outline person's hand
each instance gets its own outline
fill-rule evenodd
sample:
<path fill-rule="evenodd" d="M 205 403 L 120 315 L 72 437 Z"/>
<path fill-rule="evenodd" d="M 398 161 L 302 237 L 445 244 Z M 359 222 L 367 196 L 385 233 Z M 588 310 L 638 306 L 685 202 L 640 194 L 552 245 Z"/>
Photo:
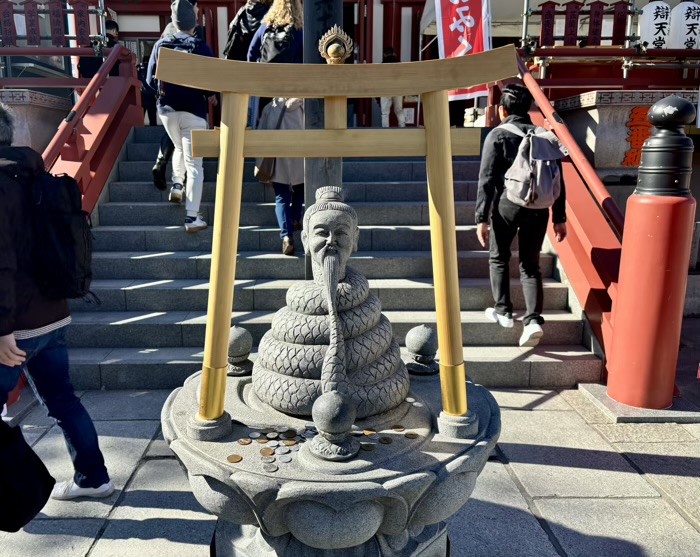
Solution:
<path fill-rule="evenodd" d="M 489 227 L 487 223 L 478 223 L 477 226 L 477 235 L 479 242 L 482 246 L 482 247 L 486 248 L 489 242 Z"/>
<path fill-rule="evenodd" d="M 561 223 L 557 224 L 554 224 L 553 227 L 555 235 L 557 242 L 562 242 L 566 238 L 567 234 L 567 227 L 566 223 Z"/>
<path fill-rule="evenodd" d="M 9 367 L 15 367 L 21 365 L 25 362 L 26 353 L 17 347 L 17 346 L 14 334 L 11 334 L 0 337 L 0 363 Z"/>
<path fill-rule="evenodd" d="M 303 100 L 302 98 L 289 98 L 285 101 L 286 109 L 289 110 L 294 110 L 302 106 Z"/>
<path fill-rule="evenodd" d="M 212 96 L 208 97 L 208 101 L 211 105 L 215 107 L 218 105 L 218 101 L 216 97 L 216 95 L 210 95 Z"/>

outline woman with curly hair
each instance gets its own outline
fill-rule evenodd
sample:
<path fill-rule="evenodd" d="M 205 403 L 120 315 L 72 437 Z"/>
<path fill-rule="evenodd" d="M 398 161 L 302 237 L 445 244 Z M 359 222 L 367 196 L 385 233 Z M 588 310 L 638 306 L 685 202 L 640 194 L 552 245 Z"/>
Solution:
<path fill-rule="evenodd" d="M 303 63 L 303 9 L 301 0 L 274 0 L 251 44 L 247 61 L 266 63 Z M 271 181 L 275 191 L 275 209 L 282 241 L 282 253 L 286 255 L 294 255 L 294 232 L 301 229 L 303 205 L 304 160 L 299 158 L 277 158 Z M 275 98 L 263 109 L 258 128 L 263 129 L 291 129 L 298 130 L 304 128 L 303 99 L 289 98 Z"/>

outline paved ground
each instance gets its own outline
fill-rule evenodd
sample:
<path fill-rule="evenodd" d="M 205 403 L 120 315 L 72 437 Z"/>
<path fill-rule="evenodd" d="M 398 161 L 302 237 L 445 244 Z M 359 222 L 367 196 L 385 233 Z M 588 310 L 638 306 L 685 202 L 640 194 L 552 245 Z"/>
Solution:
<path fill-rule="evenodd" d="M 700 554 L 700 425 L 656 424 L 612 424 L 577 391 L 524 390 L 493 390 L 502 410 L 503 429 L 497 450 L 481 476 L 471 501 L 450 523 L 453 557 L 695 557 Z M 95 421 L 108 465 L 118 491 L 103 501 L 49 502 L 39 517 L 18 534 L 0 534 L 1 557 L 206 557 L 214 522 L 191 495 L 186 476 L 160 437 L 159 411 L 168 391 L 87 391 L 81 398 Z M 37 405 L 22 421 L 24 432 L 55 477 L 62 479 L 70 476 L 71 465 L 59 430 Z M 678 382 L 686 397 L 700 403 L 700 382 L 695 378 L 700 360 L 700 319 L 685 322 Z"/>

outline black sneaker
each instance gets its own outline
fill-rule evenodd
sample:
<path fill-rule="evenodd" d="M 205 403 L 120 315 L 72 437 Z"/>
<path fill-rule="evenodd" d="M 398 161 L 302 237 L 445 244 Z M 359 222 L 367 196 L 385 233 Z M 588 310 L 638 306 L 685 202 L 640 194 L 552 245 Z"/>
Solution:
<path fill-rule="evenodd" d="M 183 198 L 184 190 L 184 185 L 176 183 L 172 187 L 169 196 L 169 201 L 175 203 L 181 203 Z"/>
<path fill-rule="evenodd" d="M 162 164 L 158 162 L 156 162 L 152 169 L 153 178 L 153 182 L 156 188 L 164 192 L 167 188 L 167 184 L 165 175 L 166 171 L 166 164 Z"/>

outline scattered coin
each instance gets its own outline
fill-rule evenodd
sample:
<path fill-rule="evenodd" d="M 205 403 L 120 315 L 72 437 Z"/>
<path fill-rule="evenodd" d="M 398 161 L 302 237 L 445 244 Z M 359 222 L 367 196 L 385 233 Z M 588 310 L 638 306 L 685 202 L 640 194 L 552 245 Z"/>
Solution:
<path fill-rule="evenodd" d="M 227 456 L 227 458 L 228 462 L 233 463 L 237 463 L 241 461 L 242 461 L 242 456 L 234 454 Z"/>
<path fill-rule="evenodd" d="M 276 428 L 275 427 L 275 431 L 280 434 L 285 433 L 287 430 L 288 432 L 288 427 L 284 426 L 280 426 Z"/>
<path fill-rule="evenodd" d="M 361 430 L 353 430 L 352 429 L 351 434 L 355 436 L 360 436 L 364 435 L 364 432 Z"/>
<path fill-rule="evenodd" d="M 368 430 L 363 430 L 363 434 L 367 436 L 368 436 L 378 433 L 374 430 L 366 429 Z"/>
<path fill-rule="evenodd" d="M 260 444 L 265 444 L 269 441 L 268 440 L 266 437 L 263 437 L 256 439 L 256 442 Z"/>
<path fill-rule="evenodd" d="M 374 433 L 367 435 L 367 437 L 372 440 L 376 440 L 380 438 L 379 434 L 375 433 Z"/>
<path fill-rule="evenodd" d="M 387 445 L 392 443 L 393 442 L 392 438 L 388 437 L 381 437 L 377 440 L 381 443 Z"/>
<path fill-rule="evenodd" d="M 289 447 L 283 446 L 281 446 L 276 449 L 275 449 L 274 453 L 280 455 L 288 454 L 290 451 Z"/>
<path fill-rule="evenodd" d="M 268 447 L 277 448 L 275 447 L 279 446 L 279 441 L 273 440 L 271 440 L 267 442 L 266 445 Z"/>
<path fill-rule="evenodd" d="M 273 432 L 266 434 L 266 436 L 269 439 L 277 439 L 279 435 L 277 432 Z"/>
<path fill-rule="evenodd" d="M 252 442 L 252 440 L 248 438 L 242 438 L 238 440 L 238 443 L 241 445 L 250 445 Z"/>
<path fill-rule="evenodd" d="M 300 450 L 300 446 L 299 445 L 295 445 L 295 446 L 290 447 L 290 451 L 294 452 L 298 452 Z"/>
<path fill-rule="evenodd" d="M 256 431 L 249 433 L 249 438 L 253 439 L 257 439 L 261 437 L 261 433 Z"/>
<path fill-rule="evenodd" d="M 307 422 L 305 423 L 305 427 L 307 430 L 311 430 L 316 429 L 314 422 Z"/>
<path fill-rule="evenodd" d="M 275 454 L 275 449 L 271 448 L 267 447 L 269 448 L 264 448 L 260 450 L 260 454 L 263 456 L 271 456 Z"/>
<path fill-rule="evenodd" d="M 281 435 L 285 438 L 288 439 L 292 439 L 297 436 L 297 432 L 294 430 L 287 430 Z"/>
<path fill-rule="evenodd" d="M 394 431 L 398 432 L 402 432 L 406 430 L 405 429 L 404 426 L 400 425 L 395 425 L 390 428 Z"/>
<path fill-rule="evenodd" d="M 271 464 L 265 464 L 262 469 L 266 472 L 271 473 L 277 472 L 279 468 L 276 464 L 275 464 L 269 463 Z"/>
<path fill-rule="evenodd" d="M 266 428 L 262 430 L 261 429 L 261 433 L 267 435 L 267 434 L 276 431 L 272 428 Z"/>
<path fill-rule="evenodd" d="M 276 458 L 272 456 L 263 456 L 262 458 L 261 456 L 261 461 L 265 464 L 270 464 L 275 462 L 276 460 Z"/>
<path fill-rule="evenodd" d="M 424 406 L 421 402 L 415 402 L 411 404 L 413 407 L 420 408 Z"/>
<path fill-rule="evenodd" d="M 366 451 L 373 451 L 375 447 L 375 444 L 371 443 L 361 443 L 360 445 L 360 449 Z"/>
<path fill-rule="evenodd" d="M 403 435 L 407 438 L 410 439 L 416 439 L 420 436 L 417 433 L 413 432 L 407 432 Z"/>
<path fill-rule="evenodd" d="M 293 446 L 297 445 L 297 442 L 293 440 L 288 439 L 284 441 L 283 442 L 284 446 L 292 447 Z"/>
<path fill-rule="evenodd" d="M 303 437 L 307 439 L 312 438 L 317 434 L 311 431 L 305 431 L 302 435 Z"/>
<path fill-rule="evenodd" d="M 415 402 L 415 399 L 410 397 L 407 397 L 405 400 L 406 402 L 411 403 Z"/>
<path fill-rule="evenodd" d="M 284 463 L 290 463 L 292 460 L 292 456 L 290 455 L 283 455 L 278 457 L 279 462 Z"/>

